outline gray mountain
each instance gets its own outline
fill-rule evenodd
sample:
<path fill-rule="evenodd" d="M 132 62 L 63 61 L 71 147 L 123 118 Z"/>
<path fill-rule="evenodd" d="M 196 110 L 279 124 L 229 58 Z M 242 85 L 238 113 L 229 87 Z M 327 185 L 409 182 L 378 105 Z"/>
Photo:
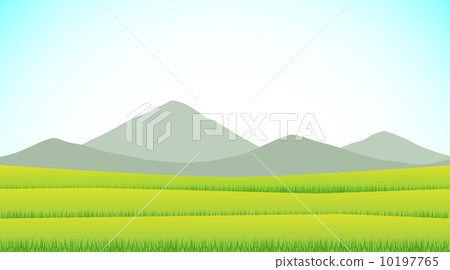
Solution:
<path fill-rule="evenodd" d="M 81 145 L 69 143 L 58 139 L 50 139 L 33 146 L 20 152 L 4 157 L 0 157 L 0 164 L 4 165 L 32 167 L 66 169 L 98 171 L 138 173 L 167 174 L 176 174 L 185 164 L 157 162 L 148 161 L 110 153 L 104 152 Z"/>
<path fill-rule="evenodd" d="M 252 152 L 226 159 L 204 162 L 194 162 L 188 165 L 181 175 L 207 176 L 263 176 L 272 174 L 255 158 L 257 157 L 277 175 L 324 173 L 406 168 L 412 165 L 378 160 L 356 154 L 336 147 L 306 139 L 301 140 L 294 136 L 289 136 L 266 145 Z M 0 164 L 6 165 L 85 170 L 120 172 L 176 175 L 187 163 L 175 163 L 144 160 L 97 150 L 86 146 L 68 143 L 60 140 L 50 139 L 13 155 L 0 158 Z M 201 151 L 197 157 L 201 157 Z M 194 154 L 189 159 L 194 158 Z"/>
<path fill-rule="evenodd" d="M 380 132 L 362 141 L 354 143 L 344 147 L 344 149 L 363 155 L 374 158 L 383 160 L 400 162 L 421 165 L 440 162 L 441 161 L 449 160 L 450 157 L 436 152 L 431 151 L 415 144 L 401 137 L 388 132 Z"/>
<path fill-rule="evenodd" d="M 272 175 L 261 163 L 258 158 L 276 175 L 314 174 L 338 172 L 364 171 L 375 170 L 405 168 L 413 167 L 413 165 L 404 163 L 384 161 L 363 156 L 337 147 L 307 139 L 297 137 L 293 135 L 277 140 L 246 154 L 231 158 L 212 162 L 207 162 L 207 167 L 210 172 L 220 171 L 223 168 L 228 168 L 222 172 L 220 176 L 253 176 Z"/>
<path fill-rule="evenodd" d="M 341 148 L 294 136 L 285 137 L 258 148 L 249 142 L 244 140 L 227 129 L 220 126 L 223 130 L 220 136 L 203 134 L 200 141 L 193 140 L 193 115 L 199 117 L 203 129 L 213 129 L 217 127 L 215 122 L 200 115 L 190 107 L 177 102 L 169 102 L 159 109 L 133 119 L 134 132 L 132 138 L 133 144 L 127 141 L 127 123 L 83 145 L 73 144 L 55 139 L 48 140 L 15 154 L 0 158 L 0 164 L 7 165 L 85 170 L 175 175 L 199 152 L 193 163 L 189 164 L 181 174 L 203 176 L 255 176 L 272 175 L 258 159 L 277 175 L 299 174 L 312 174 L 404 168 L 423 166 L 441 166 L 450 165 L 450 157 L 427 150 L 395 135 L 385 132 L 379 133 L 363 141 Z M 156 145 L 151 152 L 143 139 L 147 137 L 146 130 L 154 121 L 159 123 L 153 130 L 154 137 L 159 138 L 170 129 L 172 134 L 162 143 Z M 139 141 L 137 134 L 142 134 L 142 147 L 135 144 Z M 138 132 L 137 126 L 146 127 Z M 154 144 L 159 140 L 152 138 Z M 165 121 L 156 121 L 159 117 Z M 236 137 L 231 141 L 229 137 Z"/>
<path fill-rule="evenodd" d="M 239 155 L 253 150 L 258 147 L 243 139 L 214 121 L 206 118 L 190 107 L 179 102 L 171 101 L 160 107 L 156 110 L 133 119 L 133 134 L 132 138 L 134 143 L 131 143 L 126 140 L 127 132 L 127 122 L 106 133 L 86 143 L 85 145 L 92 148 L 103 151 L 127 156 L 147 160 L 171 162 L 188 162 L 196 153 L 201 152 L 196 162 L 216 160 Z M 143 134 L 143 138 L 147 138 L 147 128 L 150 122 L 157 119 L 159 117 L 165 119 L 155 126 L 152 133 L 154 136 L 153 141 L 154 147 L 152 151 L 147 148 L 148 144 L 143 140 L 142 146 L 137 146 L 137 133 Z M 194 114 L 200 120 L 195 122 L 201 125 L 201 140 L 193 140 L 194 126 L 193 120 Z M 220 135 L 206 136 L 204 130 L 212 129 L 216 128 L 216 123 L 222 131 Z M 164 142 L 157 144 L 158 137 L 165 133 L 170 128 L 171 134 Z M 137 126 L 144 126 L 141 132 L 137 130 Z M 200 130 L 195 127 L 195 131 Z M 229 140 L 230 137 L 235 139 Z M 168 115 L 164 118 L 164 114 Z"/>
<path fill-rule="evenodd" d="M 426 166 L 429 167 L 446 166 L 450 166 L 450 160 L 445 160 L 447 161 L 436 162 L 438 163 L 427 164 Z"/>

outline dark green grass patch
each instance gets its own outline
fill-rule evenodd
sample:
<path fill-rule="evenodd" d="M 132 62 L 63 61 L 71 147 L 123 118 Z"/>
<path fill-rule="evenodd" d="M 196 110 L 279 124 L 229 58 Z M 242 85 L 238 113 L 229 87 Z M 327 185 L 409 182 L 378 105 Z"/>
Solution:
<path fill-rule="evenodd" d="M 103 217 L 134 217 L 139 210 L 135 209 L 136 210 L 123 210 L 119 211 L 115 210 L 95 211 L 14 211 L 10 211 L 0 212 L 0 218 L 6 219 L 19 218 L 80 218 Z M 209 210 L 193 210 L 179 211 L 173 210 L 159 211 L 155 211 L 150 208 L 143 211 L 140 215 L 141 217 L 156 216 L 234 216 L 257 215 L 306 215 L 311 213 L 306 210 L 301 208 L 297 210 L 253 210 L 249 209 L 240 211 L 224 210 L 211 211 Z M 426 211 L 404 211 L 388 210 L 384 211 L 368 210 L 344 210 L 340 211 L 332 210 L 315 210 L 313 214 L 340 214 L 363 215 L 388 216 L 413 217 L 430 218 L 449 218 L 449 211 L 436 211 L 432 210 Z"/>

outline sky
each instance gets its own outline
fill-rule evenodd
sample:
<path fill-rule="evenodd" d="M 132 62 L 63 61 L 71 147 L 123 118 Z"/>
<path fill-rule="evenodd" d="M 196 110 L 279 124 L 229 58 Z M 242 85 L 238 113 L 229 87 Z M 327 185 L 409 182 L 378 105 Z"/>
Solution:
<path fill-rule="evenodd" d="M 314 114 L 329 144 L 341 146 L 363 139 L 379 131 L 388 131 L 404 137 L 424 147 L 450 155 L 449 135 L 450 97 L 450 3 L 446 1 L 371 1 L 355 0 L 337 17 L 338 13 L 348 4 L 349 0 L 253 1 L 131 1 L 103 0 L 103 4 L 113 13 L 117 20 L 96 0 L 62 1 L 6 1 L 0 0 L 0 121 L 2 128 L 0 135 L 0 155 L 10 154 L 49 138 L 58 138 L 75 143 L 84 143 L 124 122 L 128 113 L 146 102 L 160 106 L 171 100 L 177 100 L 205 113 L 281 113 Z M 279 138 L 278 129 L 264 130 L 270 141 Z M 264 88 L 291 60 L 292 62 L 269 86 Z M 236 133 L 243 133 L 238 126 Z M 265 88 L 255 100 L 256 95 Z"/>

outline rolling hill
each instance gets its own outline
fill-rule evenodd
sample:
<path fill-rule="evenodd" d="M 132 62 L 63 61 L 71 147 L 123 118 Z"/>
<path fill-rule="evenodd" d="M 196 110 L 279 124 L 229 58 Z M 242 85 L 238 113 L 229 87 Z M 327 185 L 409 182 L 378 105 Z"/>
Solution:
<path fill-rule="evenodd" d="M 256 156 L 269 168 L 277 175 L 311 174 L 324 173 L 375 170 L 405 168 L 413 167 L 412 165 L 403 163 L 384 161 L 363 156 L 337 147 L 307 139 L 297 137 L 293 135 L 277 140 L 248 153 L 236 157 L 205 163 L 210 172 L 220 171 L 222 167 L 227 169 L 222 171 L 221 176 L 253 176 L 272 175 L 267 170 L 255 157 Z"/>
<path fill-rule="evenodd" d="M 99 171 L 118 172 L 141 173 L 164 174 L 175 174 L 181 169 L 184 164 L 169 163 L 150 161 L 119 155 L 101 151 L 81 145 L 69 143 L 58 139 L 49 139 L 22 151 L 5 157 L 0 157 L 0 164 L 5 165 L 32 167 L 66 169 Z"/>
<path fill-rule="evenodd" d="M 365 140 L 348 145 L 342 148 L 366 156 L 378 159 L 413 164 L 420 165 L 424 165 L 449 160 L 450 157 L 439 153 L 428 150 L 401 137 L 388 132 L 381 132 L 371 136 Z"/>
<path fill-rule="evenodd" d="M 205 162 L 193 162 L 182 171 L 180 175 L 205 176 L 263 176 L 272 174 L 255 158 L 254 154 L 265 163 L 274 173 L 279 175 L 342 172 L 405 168 L 412 167 L 412 165 L 402 163 L 383 161 L 362 156 L 340 148 L 306 139 L 301 140 L 294 136 L 288 136 L 287 140 L 281 139 L 268 144 L 251 152 L 230 158 Z M 166 162 L 145 160 L 106 152 L 90 148 L 86 146 L 68 143 L 60 140 L 50 139 L 13 155 L 0 158 L 0 164 L 5 165 L 68 169 L 117 172 L 176 175 L 187 163 Z M 199 152 L 199 158 L 203 153 Z"/>
<path fill-rule="evenodd" d="M 425 165 L 431 167 L 444 166 L 450 166 L 450 160 L 446 160 L 446 161 L 439 162 L 430 164 Z"/>
<path fill-rule="evenodd" d="M 88 142 L 84 145 L 74 144 L 55 139 L 50 139 L 15 154 L 0 158 L 0 165 L 6 165 L 100 171 L 175 175 L 198 153 L 197 157 L 183 170 L 182 175 L 205 176 L 263 176 L 271 174 L 258 159 L 262 160 L 276 175 L 318 174 L 325 173 L 379 170 L 431 166 L 442 166 L 449 165 L 450 157 L 426 149 L 396 135 L 386 132 L 377 133 L 365 140 L 340 148 L 323 143 L 290 135 L 259 147 L 245 140 L 213 121 L 202 116 L 190 107 L 178 102 L 172 101 L 155 110 L 134 118 L 132 122 L 134 128 L 133 143 L 127 141 L 127 122 L 122 125 Z M 151 152 L 143 145 L 137 147 L 136 126 L 147 127 L 149 122 L 159 118 L 166 111 L 165 124 L 155 125 L 153 142 L 170 128 L 171 134 L 164 143 L 156 145 Z M 193 116 L 198 114 L 202 128 L 211 130 L 218 126 L 223 132 L 219 135 L 202 135 L 201 140 L 193 140 Z M 229 136 L 237 138 L 230 141 Z M 141 132 L 146 132 L 145 127 Z"/>

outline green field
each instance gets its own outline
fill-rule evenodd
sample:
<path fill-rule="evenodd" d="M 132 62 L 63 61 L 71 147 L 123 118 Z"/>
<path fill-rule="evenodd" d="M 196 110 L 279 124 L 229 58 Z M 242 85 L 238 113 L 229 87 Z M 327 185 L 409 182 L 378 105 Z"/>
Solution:
<path fill-rule="evenodd" d="M 239 177 L 233 178 L 178 176 L 104 251 L 346 251 L 342 244 L 335 238 L 273 177 Z M 100 251 L 159 191 L 173 176 L 78 171 L 0 166 L 0 251 Z M 314 175 L 280 176 L 281 180 L 295 192 L 297 197 L 353 251 L 450 251 L 450 167 L 424 168 Z"/>
<path fill-rule="evenodd" d="M 159 251 L 196 251 L 195 246 L 209 246 L 212 251 L 234 251 L 232 247 L 247 250 L 246 246 L 253 246 L 255 251 L 300 251 L 302 246 L 309 247 L 310 251 L 325 251 L 329 248 L 333 251 L 347 251 L 317 221 L 312 215 L 279 215 L 275 216 L 257 215 L 255 216 L 147 217 L 137 218 L 117 239 L 118 241 L 107 251 L 126 251 L 126 246 L 122 250 L 121 245 L 130 246 L 139 246 L 138 251 L 153 248 Z M 447 251 L 450 240 L 448 233 L 450 219 L 391 217 L 344 215 L 319 215 L 320 219 L 330 227 L 352 251 L 379 251 L 378 248 L 402 246 L 423 250 L 433 246 L 437 251 Z M 123 218 L 63 218 L 41 219 L 6 219 L 1 222 L 0 227 L 2 238 L 1 246 L 4 251 L 8 246 L 12 252 L 24 245 L 37 246 L 36 251 L 45 250 L 45 245 L 58 245 L 67 250 L 77 250 L 99 251 L 131 219 Z"/>
<path fill-rule="evenodd" d="M 414 190 L 441 189 L 450 189 L 450 166 L 445 167 L 421 168 L 360 172 L 306 175 L 278 176 L 294 193 L 327 193 L 350 192 L 383 191 Z M 33 168 L 9 166 L 0 166 L 0 172 L 2 176 L 0 183 L 0 189 L 58 188 L 114 188 L 137 189 L 162 189 L 174 176 L 100 172 Z M 178 176 L 167 189 L 176 190 L 238 191 L 261 192 L 288 192 L 273 176 L 254 177 L 212 177 Z"/>
<path fill-rule="evenodd" d="M 0 190 L 0 205 L 4 206 L 0 211 L 0 218 L 43 218 L 66 217 L 133 217 L 160 190 L 116 189 L 93 188 L 69 189 L 38 189 Z M 141 216 L 202 216 L 225 215 L 274 215 L 297 214 L 310 214 L 290 193 L 197 191 L 166 190 L 151 205 L 142 212 Z M 308 194 L 296 194 L 316 214 L 333 214 L 337 213 L 371 215 L 447 218 L 450 208 L 448 203 L 450 196 L 450 189 L 442 190 L 371 192 Z"/>

